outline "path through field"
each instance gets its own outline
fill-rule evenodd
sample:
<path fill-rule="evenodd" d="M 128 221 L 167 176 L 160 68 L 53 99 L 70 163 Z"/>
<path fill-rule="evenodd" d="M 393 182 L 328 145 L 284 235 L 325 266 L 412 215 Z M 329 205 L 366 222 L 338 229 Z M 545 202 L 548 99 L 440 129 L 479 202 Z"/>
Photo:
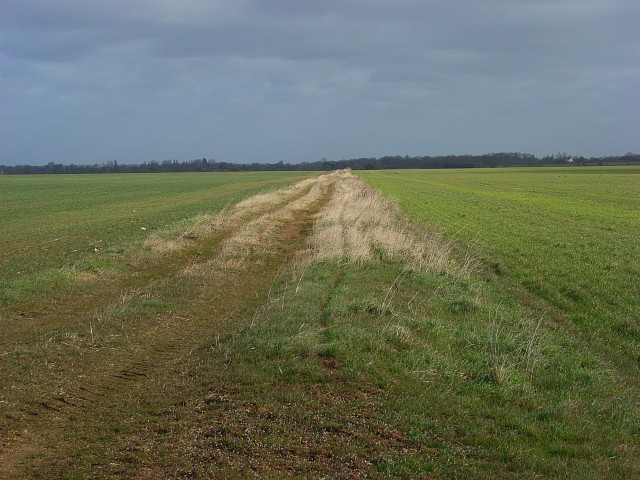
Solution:
<path fill-rule="evenodd" d="M 28 316 L 28 325 L 13 324 L 6 331 L 13 334 L 2 339 L 2 358 L 17 371 L 8 372 L 2 394 L 0 473 L 1 478 L 20 478 L 27 475 L 57 476 L 72 457 L 91 444 L 99 449 L 83 454 L 109 457 L 109 452 L 99 450 L 100 438 L 108 439 L 119 433 L 112 428 L 131 418 L 140 426 L 140 417 L 162 415 L 171 405 L 164 404 L 164 397 L 174 400 L 181 383 L 192 385 L 193 379 L 183 379 L 191 353 L 239 329 L 235 322 L 247 323 L 258 307 L 268 301 L 270 286 L 278 273 L 305 252 L 314 251 L 318 258 L 347 255 L 367 257 L 367 244 L 359 235 L 357 218 L 374 212 L 353 211 L 352 196 L 363 195 L 363 183 L 350 173 L 342 172 L 305 180 L 288 189 L 248 198 L 232 208 L 204 219 L 196 227 L 173 238 L 151 237 L 148 247 L 160 257 L 155 269 L 147 267 L 138 280 L 126 278 L 109 281 L 96 295 L 67 300 L 32 313 L 21 313 L 18 320 Z M 311 246 L 308 237 L 317 218 L 324 219 L 328 226 L 321 241 Z M 162 264 L 163 255 L 186 249 L 196 255 L 182 255 L 180 263 Z M 152 477 L 163 474 L 149 467 L 149 472 L 137 471 L 135 475 Z M 363 205 L 372 207 L 370 199 Z M 100 477 L 99 470 L 90 473 Z"/>
<path fill-rule="evenodd" d="M 140 414 L 137 407 L 150 397 L 160 400 L 167 383 L 179 382 L 183 360 L 194 350 L 228 333 L 230 319 L 238 318 L 239 312 L 248 314 L 267 292 L 273 278 L 301 247 L 317 213 L 330 197 L 340 176 L 331 175 L 305 181 L 286 191 L 254 197 L 245 201 L 219 222 L 209 257 L 195 256 L 161 277 L 146 276 L 145 283 L 130 289 L 118 284 L 105 286 L 108 291 L 99 293 L 101 305 L 56 328 L 69 328 L 72 333 L 65 335 L 56 329 L 57 338 L 52 337 L 49 343 L 77 343 L 77 355 L 61 359 L 55 345 L 40 346 L 35 354 L 43 365 L 32 364 L 4 390 L 2 401 L 3 417 L 0 459 L 0 474 L 3 478 L 23 476 L 23 463 L 45 465 L 78 448 L 83 438 L 105 435 L 117 417 Z M 114 316 L 134 301 L 157 295 L 159 291 L 184 297 L 176 310 L 152 314 L 152 318 L 134 318 L 128 320 L 140 323 L 131 327 L 125 342 L 97 346 L 92 329 L 99 329 L 100 318 L 108 314 Z M 17 342 L 8 337 L 2 338 L 3 360 L 26 361 L 29 342 L 42 343 L 39 338 L 21 339 Z M 77 324 L 87 325 L 91 332 L 80 341 L 76 331 Z M 55 321 L 57 305 L 51 305 L 45 316 L 48 325 Z M 67 317 L 73 306 L 67 302 L 61 308 Z M 94 335 L 109 335 L 108 327 Z"/>
<path fill-rule="evenodd" d="M 143 479 L 178 478 L 636 478 L 640 473 L 639 410 L 636 370 L 620 370 L 567 322 L 567 314 L 485 264 L 470 250 L 409 220 L 397 206 L 350 172 L 342 171 L 303 180 L 290 187 L 248 197 L 219 211 L 206 212 L 150 232 L 142 242 L 112 253 L 112 268 L 94 268 L 101 256 L 92 256 L 91 268 L 61 268 L 50 278 L 52 287 L 32 302 L 0 303 L 0 478 L 130 478 Z M 415 198 L 433 201 L 430 190 Z M 630 331 L 629 344 L 637 340 L 637 330 Z"/>

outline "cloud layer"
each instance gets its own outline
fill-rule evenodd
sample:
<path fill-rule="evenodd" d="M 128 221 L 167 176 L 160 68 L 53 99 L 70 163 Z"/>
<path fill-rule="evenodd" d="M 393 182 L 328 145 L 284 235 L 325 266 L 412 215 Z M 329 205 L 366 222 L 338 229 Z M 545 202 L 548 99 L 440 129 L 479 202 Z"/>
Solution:
<path fill-rule="evenodd" d="M 640 5 L 637 1 L 595 0 L 466 1 L 370 0 L 366 1 L 256 0 L 203 1 L 5 0 L 0 7 L 0 108 L 0 163 L 94 163 L 115 159 L 126 164 L 173 158 L 184 160 L 204 156 L 232 162 L 277 161 L 293 162 L 393 154 L 425 155 L 519 151 L 541 154 L 563 151 L 588 156 L 640 151 L 640 28 Z"/>

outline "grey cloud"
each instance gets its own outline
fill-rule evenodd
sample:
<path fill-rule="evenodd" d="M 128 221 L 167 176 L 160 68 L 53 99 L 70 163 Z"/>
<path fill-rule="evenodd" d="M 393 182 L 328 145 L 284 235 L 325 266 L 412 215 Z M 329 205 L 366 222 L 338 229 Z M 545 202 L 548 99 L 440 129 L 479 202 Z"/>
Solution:
<path fill-rule="evenodd" d="M 515 149 L 540 154 L 564 151 L 593 155 L 640 149 L 633 127 L 640 120 L 637 88 L 640 78 L 640 5 L 630 1 L 420 1 L 416 0 L 288 1 L 191 1 L 5 0 L 0 6 L 0 57 L 2 77 L 0 123 L 0 162 L 13 163 L 50 155 L 61 161 L 86 161 L 90 157 L 135 161 L 216 154 L 226 160 L 251 161 L 255 159 L 292 161 L 358 155 L 453 153 Z"/>

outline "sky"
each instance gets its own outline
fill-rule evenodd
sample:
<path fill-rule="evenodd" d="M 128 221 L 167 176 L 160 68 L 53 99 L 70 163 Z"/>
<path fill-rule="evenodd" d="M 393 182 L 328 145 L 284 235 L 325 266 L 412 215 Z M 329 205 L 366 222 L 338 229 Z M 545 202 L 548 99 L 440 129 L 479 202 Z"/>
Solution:
<path fill-rule="evenodd" d="M 560 153 L 589 156 L 617 155 L 640 152 L 640 8 L 639 0 L 208 0 L 1 0 L 0 5 L 0 164 L 101 163 L 116 159 L 120 163 L 206 158 L 229 162 L 297 162 L 397 155 L 475 154 L 516 151 L 542 155 Z"/>

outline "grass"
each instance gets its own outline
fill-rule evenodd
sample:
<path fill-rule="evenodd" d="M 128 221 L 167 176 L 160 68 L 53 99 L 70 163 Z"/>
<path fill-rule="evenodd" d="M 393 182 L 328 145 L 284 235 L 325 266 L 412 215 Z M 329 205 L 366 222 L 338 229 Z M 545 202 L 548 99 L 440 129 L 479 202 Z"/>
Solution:
<path fill-rule="evenodd" d="M 98 450 L 116 436 L 128 431 L 127 422 L 131 415 L 147 415 L 183 394 L 184 372 L 181 361 L 206 340 L 224 331 L 223 325 L 263 290 L 280 265 L 300 243 L 296 239 L 310 220 L 304 212 L 323 198 L 313 186 L 304 181 L 280 194 L 282 202 L 264 202 L 260 209 L 254 203 L 248 213 L 243 203 L 230 207 L 230 221 L 219 231 L 197 235 L 189 249 L 170 255 L 152 255 L 137 238 L 131 239 L 133 251 L 144 256 L 145 262 L 132 267 L 133 275 L 123 272 L 80 294 L 59 300 L 59 285 L 44 278 L 39 296 L 30 300 L 31 309 L 24 313 L 24 304 L 16 300 L 6 307 L 7 317 L 2 319 L 0 402 L 0 443 L 14 442 L 14 455 L 1 457 L 0 472 L 6 473 L 2 467 L 30 460 L 34 466 L 29 476 L 59 477 L 72 475 L 87 476 L 74 469 L 72 474 L 39 465 L 39 460 L 57 453 L 60 462 L 83 444 L 99 443 Z M 252 252 L 226 252 L 224 246 L 237 241 L 252 245 Z M 22 436 L 34 422 L 44 427 L 36 437 Z M 245 235 L 247 228 L 254 224 L 263 229 L 263 234 L 249 238 Z M 198 261 L 208 266 L 193 274 Z M 276 232 L 273 226 L 283 224 L 288 227 Z M 170 225 L 168 230 L 180 235 L 177 227 Z M 283 175 L 281 181 L 290 183 L 291 176 Z M 194 231 L 188 221 L 184 233 Z M 233 259 L 233 269 L 224 268 Z M 75 425 L 84 425 L 78 432 Z M 281 235 L 289 241 L 284 245 Z"/>
<path fill-rule="evenodd" d="M 34 292 L 43 291 L 42 280 L 59 277 L 56 282 L 69 285 L 73 270 L 98 273 L 125 269 L 128 259 L 123 256 L 141 248 L 141 244 L 151 234 L 195 222 L 202 213 L 213 213 L 254 193 L 281 187 L 306 176 L 292 172 L 276 173 L 253 172 L 249 173 L 202 174 L 70 175 L 0 176 L 0 307 L 33 297 Z"/>
<path fill-rule="evenodd" d="M 527 294 L 540 300 L 543 307 L 558 313 L 565 326 L 579 329 L 584 339 L 611 361 L 617 363 L 623 371 L 636 377 L 640 370 L 640 341 L 638 319 L 640 315 L 640 244 L 638 235 L 640 224 L 639 167 L 620 168 L 487 169 L 483 170 L 368 172 L 363 175 L 370 183 L 396 199 L 411 217 L 458 240 L 461 245 L 469 245 L 482 260 L 488 272 L 503 280 L 506 288 L 517 287 L 520 296 Z"/>
<path fill-rule="evenodd" d="M 257 192 L 281 187 L 309 175 L 292 172 L 250 172 L 246 173 L 202 174 L 196 173 L 164 175 L 149 174 L 129 175 L 124 174 L 100 175 L 45 175 L 1 176 L 0 181 L 0 222 L 3 226 L 0 247 L 0 260 L 4 279 L 20 271 L 24 273 L 50 267 L 57 267 L 79 259 L 95 248 L 101 250 L 146 237 L 152 231 L 205 212 L 210 213 Z"/>
<path fill-rule="evenodd" d="M 181 244 L 174 251 L 158 253 L 138 236 L 123 240 L 124 251 L 142 252 L 144 260 L 110 277 L 100 276 L 103 292 L 40 300 L 52 312 L 45 323 L 39 310 L 20 317 L 17 302 L 4 308 L 12 314 L 0 352 L 0 440 L 19 478 L 585 478 L 634 478 L 640 475 L 640 391 L 633 353 L 638 341 L 603 323 L 595 333 L 576 320 L 576 308 L 593 324 L 617 318 L 620 312 L 637 312 L 637 295 L 631 286 L 616 286 L 615 294 L 628 302 L 606 316 L 588 305 L 602 300 L 562 304 L 533 290 L 526 281 L 532 269 L 544 284 L 571 276 L 586 285 L 599 281 L 585 266 L 574 267 L 544 241 L 565 241 L 567 233 L 544 213 L 563 182 L 543 178 L 566 173 L 562 170 L 505 170 L 480 171 L 370 172 L 362 176 L 395 199 L 408 218 L 390 201 L 344 172 L 227 206 L 223 213 L 200 211 L 145 237 Z M 604 191 L 594 187 L 608 182 L 620 185 L 619 218 L 626 218 L 608 238 L 620 247 L 634 224 L 633 184 L 634 169 L 596 169 L 616 179 L 599 179 L 588 169 L 571 169 L 566 175 L 592 175 L 575 179 L 592 197 L 564 215 L 581 228 L 580 242 L 591 243 L 586 224 L 600 222 L 583 205 L 606 203 Z M 90 275 L 92 270 L 63 267 L 71 280 L 62 286 L 43 276 L 40 287 L 60 292 L 74 288 L 77 274 Z M 501 190 L 507 190 L 524 189 L 519 201 L 500 202 Z M 628 317 L 628 329 L 637 328 L 637 317 Z M 462 218 L 452 209 L 470 205 Z M 586 261 L 597 265 L 605 251 Z M 472 215 L 462 231 L 457 221 Z M 483 187 L 486 205 L 478 205 Z M 37 326 L 21 331 L 16 324 Z"/>
<path fill-rule="evenodd" d="M 303 476 L 309 460 L 305 446 L 300 447 L 291 431 L 303 431 L 320 450 L 318 457 L 332 456 L 342 466 L 341 475 L 348 476 L 351 468 L 364 470 L 370 476 L 468 478 L 595 478 L 632 476 L 639 466 L 631 454 L 620 449 L 637 443 L 637 413 L 632 400 L 614 401 L 611 394 L 630 395 L 613 379 L 611 369 L 571 335 L 539 322 L 535 311 L 522 307 L 482 281 L 456 279 L 428 272 L 406 272 L 404 264 L 386 261 L 346 263 L 331 261 L 317 263 L 307 269 L 297 294 L 289 298 L 285 284 L 277 294 L 285 297 L 233 342 L 233 358 L 222 377 L 222 385 L 233 384 L 243 397 L 246 387 L 260 391 L 260 403 L 290 428 L 278 434 L 277 445 L 290 454 L 289 463 L 300 469 L 296 474 Z M 302 398 L 312 398 L 320 391 L 332 400 L 310 404 L 281 398 L 284 389 Z M 264 455 L 270 449 L 249 444 L 239 455 Z M 393 299 L 384 303 L 380 293 L 393 283 L 397 286 Z M 368 459 L 371 465 L 350 465 L 349 458 Z"/>
<path fill-rule="evenodd" d="M 630 478 L 637 474 L 637 412 L 630 401 L 613 398 L 621 392 L 608 367 L 568 333 L 540 324 L 534 313 L 479 282 L 424 272 L 407 272 L 403 263 L 386 260 L 358 262 L 326 260 L 307 266 L 301 279 L 298 271 L 282 273 L 270 289 L 268 302 L 257 308 L 257 315 L 242 312 L 234 329 L 196 349 L 184 366 L 186 380 L 163 415 L 153 417 L 153 428 L 148 428 L 148 417 L 133 417 L 128 430 L 107 444 L 109 450 L 120 453 L 112 467 L 113 456 L 86 466 L 88 472 L 97 465 L 109 473 L 140 471 L 147 462 L 172 476 L 204 478 L 211 476 L 278 478 L 332 477 L 411 478 L 426 476 L 437 478 Z M 393 300 L 383 303 L 381 293 L 391 284 L 397 285 Z M 501 375 L 495 375 L 496 350 L 501 359 Z M 93 448 L 105 447 L 102 439 Z"/>

